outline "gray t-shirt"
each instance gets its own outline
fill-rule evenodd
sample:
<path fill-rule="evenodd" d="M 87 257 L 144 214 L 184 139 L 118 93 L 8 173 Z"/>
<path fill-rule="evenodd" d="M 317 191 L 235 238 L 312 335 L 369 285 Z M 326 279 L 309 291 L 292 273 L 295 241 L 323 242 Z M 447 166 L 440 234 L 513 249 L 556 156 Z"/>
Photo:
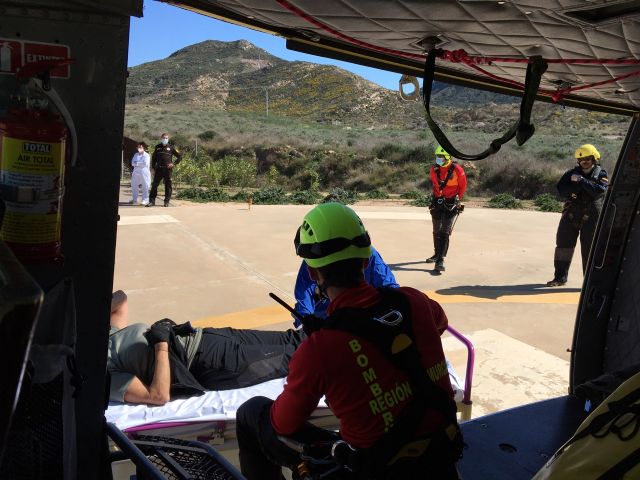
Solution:
<path fill-rule="evenodd" d="M 148 376 L 152 377 L 153 373 L 150 369 L 154 359 L 154 350 L 150 348 L 146 339 L 143 334 L 150 328 L 148 324 L 136 323 L 121 329 L 112 327 L 110 331 L 108 350 L 107 368 L 111 375 L 110 396 L 110 401 L 124 402 L 124 395 L 134 376 L 142 380 Z M 198 328 L 194 334 L 186 336 L 180 336 L 176 337 L 185 350 L 189 367 L 190 367 L 202 339 L 202 329 Z"/>

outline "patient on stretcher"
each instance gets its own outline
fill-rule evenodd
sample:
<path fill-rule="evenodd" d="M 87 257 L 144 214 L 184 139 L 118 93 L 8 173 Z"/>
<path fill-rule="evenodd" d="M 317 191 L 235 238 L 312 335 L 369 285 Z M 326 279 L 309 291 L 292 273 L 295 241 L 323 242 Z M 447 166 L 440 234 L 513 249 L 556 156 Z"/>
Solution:
<path fill-rule="evenodd" d="M 192 328 L 189 323 L 178 325 L 168 319 L 163 319 L 150 326 L 140 323 L 128 324 L 127 294 L 120 290 L 113 293 L 107 367 L 111 377 L 109 401 L 156 405 L 162 405 L 173 399 L 198 395 L 207 390 L 226 390 L 246 387 L 277 378 L 287 377 L 289 359 L 304 337 L 304 332 L 291 329 L 283 332 L 233 329 L 229 328 Z"/>

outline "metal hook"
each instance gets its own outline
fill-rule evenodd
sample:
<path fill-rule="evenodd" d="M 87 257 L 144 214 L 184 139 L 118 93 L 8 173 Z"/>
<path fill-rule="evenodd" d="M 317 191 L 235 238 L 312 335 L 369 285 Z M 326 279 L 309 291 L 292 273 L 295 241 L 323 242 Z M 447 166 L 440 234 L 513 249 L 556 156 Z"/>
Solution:
<path fill-rule="evenodd" d="M 415 76 L 411 76 L 403 74 L 399 81 L 399 91 L 401 98 L 405 100 L 410 101 L 416 100 L 419 96 L 420 88 L 418 80 Z M 414 91 L 407 93 L 403 91 L 403 86 L 411 83 L 414 87 Z"/>

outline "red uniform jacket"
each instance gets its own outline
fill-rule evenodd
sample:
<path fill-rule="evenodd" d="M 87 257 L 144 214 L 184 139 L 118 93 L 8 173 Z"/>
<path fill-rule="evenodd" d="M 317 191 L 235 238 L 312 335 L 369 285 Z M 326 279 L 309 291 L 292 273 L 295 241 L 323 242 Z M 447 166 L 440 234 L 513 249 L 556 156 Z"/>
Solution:
<path fill-rule="evenodd" d="M 446 167 L 439 167 L 439 175 L 436 174 L 436 167 L 431 165 L 430 176 L 433 187 L 433 193 L 436 198 L 444 196 L 446 198 L 453 198 L 456 194 L 461 200 L 466 190 L 467 180 L 463 168 L 457 164 L 452 162 Z M 454 171 L 450 178 L 444 187 L 440 190 L 440 181 L 444 181 L 447 177 L 450 168 L 454 168 Z"/>
<path fill-rule="evenodd" d="M 290 361 L 289 372 L 284 390 L 271 407 L 271 421 L 276 431 L 283 435 L 290 435 L 299 429 L 315 409 L 324 394 L 331 409 L 340 422 L 340 433 L 343 439 L 355 447 L 364 448 L 371 446 L 378 440 L 414 397 L 406 374 L 392 366 L 383 353 L 373 344 L 341 330 L 320 330 L 302 342 Z M 448 323 L 446 316 L 439 304 L 417 290 L 402 286 L 400 290 L 408 297 L 412 309 L 413 329 L 417 346 L 420 351 L 424 368 L 428 371 L 432 379 L 452 397 L 453 395 L 440 338 Z M 368 284 L 364 283 L 342 293 L 331 302 L 328 313 L 343 307 L 368 307 L 379 301 L 380 293 Z M 444 425 L 444 418 L 438 410 L 427 410 L 419 433 L 434 431 Z"/>

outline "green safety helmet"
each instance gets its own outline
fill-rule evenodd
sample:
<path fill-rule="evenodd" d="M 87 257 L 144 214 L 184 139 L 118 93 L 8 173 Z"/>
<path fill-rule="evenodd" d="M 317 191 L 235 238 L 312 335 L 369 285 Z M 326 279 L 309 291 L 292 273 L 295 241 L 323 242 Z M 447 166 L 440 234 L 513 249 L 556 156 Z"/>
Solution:
<path fill-rule="evenodd" d="M 318 205 L 306 214 L 295 236 L 294 243 L 297 255 L 303 258 L 307 265 L 313 268 L 323 267 L 341 260 L 357 258 L 369 259 L 371 255 L 371 243 L 370 238 L 361 220 L 353 210 L 342 203 L 332 202 Z"/>
<path fill-rule="evenodd" d="M 451 156 L 442 146 L 438 145 L 438 146 L 435 150 L 435 156 L 438 157 L 438 156 L 443 157 L 448 161 L 452 160 L 451 159 Z"/>
<path fill-rule="evenodd" d="M 584 144 L 578 148 L 575 152 L 575 157 L 578 161 L 582 158 L 593 156 L 594 162 L 598 162 L 600 159 L 600 155 L 597 149 L 593 145 L 589 144 Z"/>

